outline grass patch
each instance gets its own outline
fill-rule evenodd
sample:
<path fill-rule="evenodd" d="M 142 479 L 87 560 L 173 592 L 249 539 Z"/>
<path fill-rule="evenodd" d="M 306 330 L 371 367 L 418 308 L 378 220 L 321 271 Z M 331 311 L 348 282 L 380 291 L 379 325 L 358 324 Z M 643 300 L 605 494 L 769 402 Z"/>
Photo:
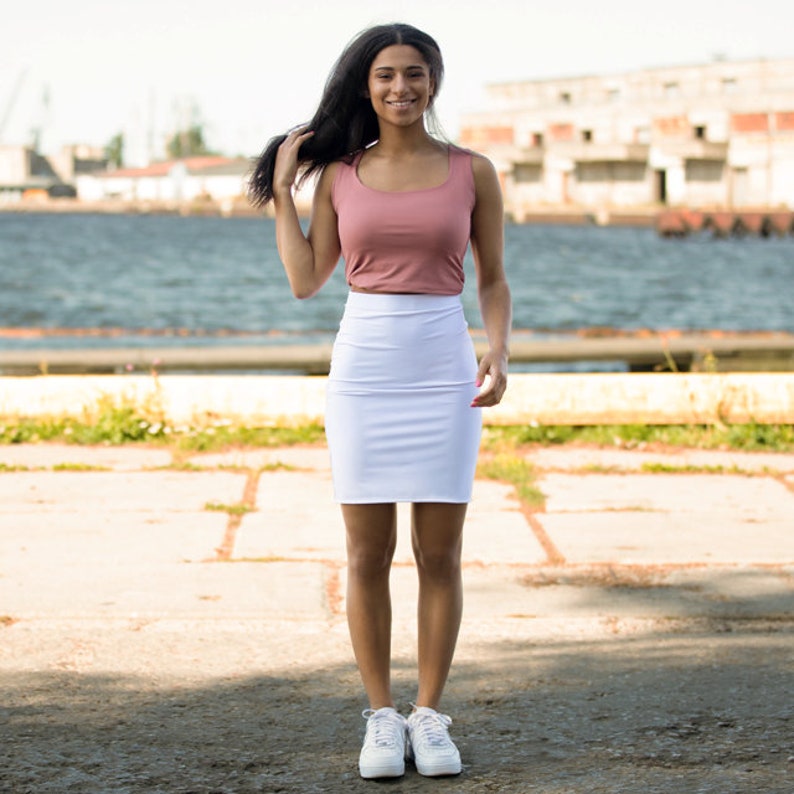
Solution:
<path fill-rule="evenodd" d="M 324 428 L 316 424 L 291 427 L 237 427 L 230 425 L 218 425 L 205 428 L 177 428 L 175 438 L 177 448 L 183 451 L 195 452 L 219 451 L 232 447 L 276 447 L 302 445 L 311 445 L 325 442 Z"/>
<path fill-rule="evenodd" d="M 483 435 L 483 445 L 484 449 L 499 450 L 506 445 L 513 446 L 534 445 L 551 446 L 575 443 L 625 448 L 629 449 L 652 445 L 704 449 L 727 449 L 744 451 L 794 452 L 794 424 L 765 425 L 750 423 L 733 425 L 607 425 L 585 426 L 550 426 L 534 425 L 485 427 Z"/>
<path fill-rule="evenodd" d="M 170 424 L 156 411 L 149 411 L 134 405 L 103 398 L 90 410 L 80 417 L 0 418 L 0 444 L 12 444 L 52 442 L 86 445 L 120 445 L 133 444 L 164 445 L 181 452 L 198 452 L 219 451 L 233 447 L 277 447 L 320 443 L 325 441 L 324 428 L 316 424 L 297 426 L 237 426 L 225 419 L 209 420 L 201 425 Z"/>
<path fill-rule="evenodd" d="M 81 463 L 74 463 L 65 462 L 52 465 L 52 471 L 87 472 L 98 472 L 111 471 L 111 468 Z"/>
<path fill-rule="evenodd" d="M 521 502 L 531 509 L 542 509 L 545 503 L 545 496 L 535 484 L 536 477 L 534 467 L 528 462 L 522 458 L 504 453 L 500 453 L 489 459 L 484 460 L 478 465 L 477 474 L 482 478 L 504 482 L 513 485 Z"/>
<path fill-rule="evenodd" d="M 144 415 L 133 406 L 115 404 L 106 399 L 101 399 L 93 409 L 82 417 L 49 417 L 23 418 L 0 422 L 0 443 L 11 444 L 45 442 L 59 442 L 89 445 L 103 444 L 116 445 L 138 442 L 149 442 L 166 440 L 170 430 L 161 423 Z"/>
<path fill-rule="evenodd" d="M 292 471 L 297 471 L 298 469 L 296 466 L 279 461 L 271 463 L 267 463 L 257 469 L 261 472 Z"/>
<path fill-rule="evenodd" d="M 0 473 L 4 473 L 23 472 L 31 471 L 30 467 L 23 465 L 11 465 L 4 463 L 0 462 Z"/>
<path fill-rule="evenodd" d="M 240 516 L 255 511 L 257 508 L 241 503 L 229 504 L 210 502 L 204 504 L 204 510 L 212 512 L 223 512 L 233 516 Z"/>
<path fill-rule="evenodd" d="M 640 468 L 642 472 L 649 473 L 692 474 L 730 474 L 745 475 L 749 473 L 742 470 L 735 466 L 727 467 L 720 465 L 681 465 L 667 464 L 659 462 L 644 462 Z"/>
<path fill-rule="evenodd" d="M 589 463 L 579 468 L 578 471 L 590 474 L 623 474 L 627 472 L 626 468 L 615 465 L 607 465 L 595 463 Z"/>
<path fill-rule="evenodd" d="M 182 460 L 177 460 L 165 465 L 156 467 L 157 470 L 166 470 L 184 472 L 203 472 L 209 470 L 208 467 L 197 465 L 191 462 Z"/>
<path fill-rule="evenodd" d="M 88 445 L 114 445 L 139 444 L 168 446 L 174 454 L 219 451 L 231 448 L 248 447 L 254 448 L 320 444 L 325 442 L 324 428 L 318 424 L 294 426 L 256 426 L 236 425 L 226 419 L 210 417 L 200 425 L 167 423 L 159 409 L 102 398 L 81 417 L 0 418 L 0 444 L 55 442 Z M 584 444 L 632 449 L 650 445 L 675 447 L 748 451 L 794 452 L 794 424 L 766 425 L 751 423 L 739 425 L 609 425 L 591 426 L 549 425 L 485 426 L 483 433 L 483 451 L 497 453 L 529 445 L 553 446 L 567 444 Z"/>

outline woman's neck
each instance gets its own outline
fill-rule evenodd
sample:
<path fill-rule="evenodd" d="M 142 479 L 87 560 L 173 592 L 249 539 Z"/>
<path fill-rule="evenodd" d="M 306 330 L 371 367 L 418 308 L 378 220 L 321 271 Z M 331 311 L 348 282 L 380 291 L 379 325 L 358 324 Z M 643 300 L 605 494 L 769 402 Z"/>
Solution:
<path fill-rule="evenodd" d="M 429 135 L 422 124 L 418 124 L 411 127 L 401 128 L 388 125 L 380 125 L 379 138 L 376 146 L 381 156 L 402 156 L 414 154 L 437 147 L 439 143 Z"/>

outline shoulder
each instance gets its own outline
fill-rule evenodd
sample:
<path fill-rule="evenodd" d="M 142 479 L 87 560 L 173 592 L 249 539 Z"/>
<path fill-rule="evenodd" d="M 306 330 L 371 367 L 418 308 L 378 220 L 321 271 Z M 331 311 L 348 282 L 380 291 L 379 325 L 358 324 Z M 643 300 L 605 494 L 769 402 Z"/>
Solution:
<path fill-rule="evenodd" d="M 340 172 L 344 167 L 343 161 L 334 161 L 324 166 L 317 180 L 315 194 L 331 198 L 334 192 Z"/>
<path fill-rule="evenodd" d="M 319 182 L 320 186 L 326 185 L 331 186 L 337 182 L 340 178 L 345 178 L 355 173 L 358 163 L 364 151 L 360 151 L 340 158 L 325 165 L 319 178 Z"/>
<path fill-rule="evenodd" d="M 489 180 L 497 178 L 497 173 L 493 164 L 488 158 L 481 154 L 475 152 L 471 152 L 472 158 L 472 169 L 476 179 Z"/>
<path fill-rule="evenodd" d="M 476 182 L 497 179 L 497 172 L 491 161 L 483 155 L 473 150 L 450 144 L 449 149 L 452 156 L 464 158 L 470 161 L 473 174 Z"/>
<path fill-rule="evenodd" d="M 497 212 L 502 212 L 503 203 L 501 182 L 496 168 L 488 158 L 478 153 L 471 151 L 471 168 L 473 177 L 475 197 L 475 208 L 482 210 L 490 208 Z"/>
<path fill-rule="evenodd" d="M 494 165 L 488 158 L 481 154 L 471 151 L 471 165 L 474 181 L 476 194 L 478 199 L 500 199 L 501 195 L 501 185 L 498 173 Z"/>
<path fill-rule="evenodd" d="M 340 169 L 345 164 L 341 161 L 334 161 L 324 166 L 320 177 L 320 182 L 332 183 L 335 179 Z"/>

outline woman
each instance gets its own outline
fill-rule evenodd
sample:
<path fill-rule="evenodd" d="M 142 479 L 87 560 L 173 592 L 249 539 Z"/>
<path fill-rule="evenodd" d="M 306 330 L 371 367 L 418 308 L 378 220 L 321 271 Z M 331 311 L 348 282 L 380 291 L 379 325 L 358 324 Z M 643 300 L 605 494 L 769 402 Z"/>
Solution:
<path fill-rule="evenodd" d="M 498 404 L 506 388 L 511 302 L 503 267 L 503 212 L 498 177 L 487 159 L 432 138 L 424 126 L 443 79 L 443 64 L 438 45 L 430 36 L 406 24 L 391 24 L 367 29 L 349 44 L 332 71 L 312 122 L 270 142 L 259 160 L 249 188 L 254 204 L 274 203 L 277 247 L 295 297 L 309 298 L 322 288 L 342 255 L 350 291 L 334 348 L 327 392 L 326 424 L 336 501 L 340 501 L 347 533 L 348 574 L 347 615 L 353 649 L 370 705 L 358 769 L 365 779 L 403 775 L 405 757 L 413 758 L 418 772 L 430 776 L 460 773 L 460 754 L 448 735 L 449 717 L 437 712 L 454 653 L 462 611 L 461 554 L 462 527 L 472 488 L 481 428 L 481 408 Z M 391 610 L 388 578 L 396 541 L 396 505 L 399 501 L 412 503 L 412 543 L 419 576 L 418 629 L 418 691 L 413 711 L 407 720 L 395 710 L 390 683 Z M 490 348 L 477 365 L 459 297 L 463 284 L 463 256 L 470 243 L 474 255 L 481 313 Z M 301 228 L 291 192 L 298 175 L 319 174 L 307 234 Z"/>

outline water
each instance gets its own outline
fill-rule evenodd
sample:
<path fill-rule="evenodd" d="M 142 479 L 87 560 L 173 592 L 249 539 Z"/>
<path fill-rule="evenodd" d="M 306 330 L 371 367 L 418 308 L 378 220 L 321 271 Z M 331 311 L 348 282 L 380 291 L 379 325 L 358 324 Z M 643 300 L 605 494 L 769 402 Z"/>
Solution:
<path fill-rule="evenodd" d="M 204 343 L 224 332 L 246 335 L 239 341 L 283 340 L 306 334 L 329 335 L 336 328 L 346 294 L 341 264 L 319 295 L 307 301 L 294 300 L 275 252 L 274 225 L 270 219 L 64 214 L 0 214 L 0 328 L 111 328 L 190 331 L 183 344 Z M 625 329 L 705 329 L 794 331 L 791 300 L 794 271 L 794 238 L 714 240 L 707 236 L 678 240 L 660 239 L 652 229 L 562 226 L 506 226 L 506 266 L 514 300 L 515 327 L 552 333 L 594 327 Z M 1 347 L 118 344 L 113 338 L 22 339 L 0 334 Z M 466 260 L 467 284 L 462 297 L 470 325 L 480 327 L 473 263 L 470 254 Z"/>

